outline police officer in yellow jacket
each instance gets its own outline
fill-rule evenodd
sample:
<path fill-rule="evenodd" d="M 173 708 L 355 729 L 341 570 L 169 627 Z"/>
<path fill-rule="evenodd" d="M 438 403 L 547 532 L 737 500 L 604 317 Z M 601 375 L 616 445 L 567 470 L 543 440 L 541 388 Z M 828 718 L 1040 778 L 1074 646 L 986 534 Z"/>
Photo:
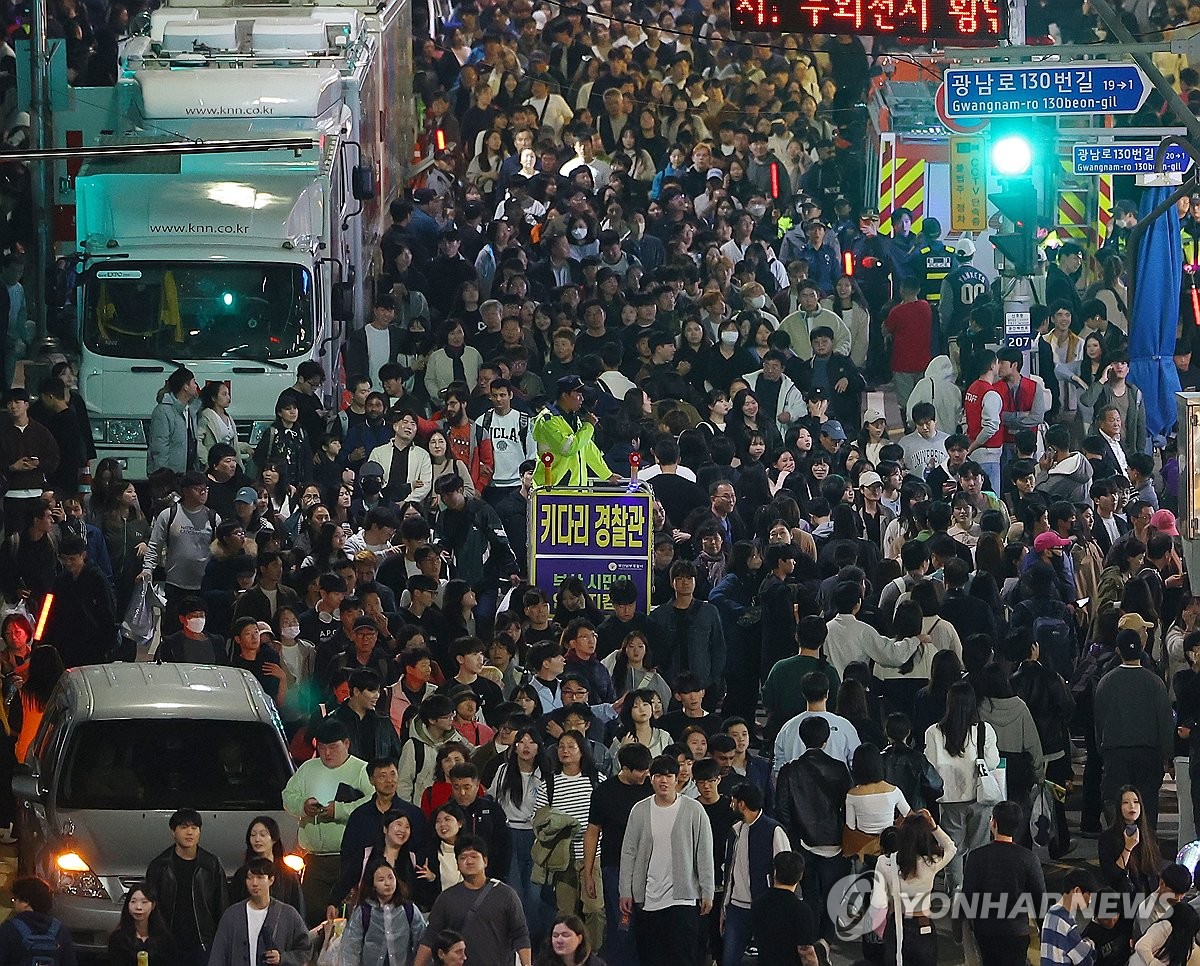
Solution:
<path fill-rule="evenodd" d="M 584 384 L 578 376 L 565 376 L 556 381 L 557 402 L 543 409 L 533 421 L 533 434 L 539 457 L 534 476 L 534 485 L 586 485 L 589 481 L 589 470 L 592 477 L 612 482 L 619 480 L 619 475 L 612 473 L 593 439 L 597 420 L 595 414 L 582 412 Z"/>
<path fill-rule="evenodd" d="M 937 324 L 943 282 L 955 266 L 954 253 L 940 240 L 941 226 L 936 218 L 927 217 L 923 219 L 918 246 L 910 259 L 909 266 L 910 272 L 920 284 L 920 297 L 930 303 L 934 312 L 935 328 L 934 337 L 936 353 L 946 351 L 946 335 Z"/>

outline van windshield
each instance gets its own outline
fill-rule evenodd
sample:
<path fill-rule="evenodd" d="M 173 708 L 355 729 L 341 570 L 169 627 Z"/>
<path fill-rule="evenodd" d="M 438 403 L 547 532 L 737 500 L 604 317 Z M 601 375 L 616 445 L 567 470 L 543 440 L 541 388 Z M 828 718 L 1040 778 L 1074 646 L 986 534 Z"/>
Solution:
<path fill-rule="evenodd" d="M 138 262 L 102 263 L 85 276 L 83 334 L 88 347 L 98 354 L 123 358 L 189 360 L 232 358 L 284 358 L 308 352 L 314 342 L 312 276 L 298 265 L 213 262 Z"/>
<path fill-rule="evenodd" d="M 204 810 L 281 810 L 282 791 L 290 775 L 283 747 L 277 734 L 265 723 L 219 720 L 158 718 L 123 720 L 95 720 L 80 725 L 67 749 L 57 800 L 60 808 L 106 810 L 171 810 L 184 806 Z"/>

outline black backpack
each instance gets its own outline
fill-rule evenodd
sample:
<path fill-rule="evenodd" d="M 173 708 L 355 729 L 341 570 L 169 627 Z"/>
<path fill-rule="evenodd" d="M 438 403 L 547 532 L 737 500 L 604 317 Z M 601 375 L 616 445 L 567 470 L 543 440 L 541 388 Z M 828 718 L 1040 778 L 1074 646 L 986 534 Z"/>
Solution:
<path fill-rule="evenodd" d="M 21 936 L 23 955 L 22 966 L 57 966 L 60 957 L 58 940 L 57 938 L 62 925 L 56 918 L 51 920 L 48 932 L 42 933 L 35 933 L 24 920 L 17 916 L 10 920 Z"/>

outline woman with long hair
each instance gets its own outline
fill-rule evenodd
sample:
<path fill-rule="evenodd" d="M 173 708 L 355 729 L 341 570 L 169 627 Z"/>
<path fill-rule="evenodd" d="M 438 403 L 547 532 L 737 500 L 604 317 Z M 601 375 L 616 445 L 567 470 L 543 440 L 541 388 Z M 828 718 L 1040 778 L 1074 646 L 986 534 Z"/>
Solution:
<path fill-rule="evenodd" d="M 1118 790 L 1116 816 L 1112 824 L 1101 833 L 1097 844 L 1101 875 L 1111 888 L 1124 893 L 1140 895 L 1150 893 L 1157 888 L 1163 860 L 1158 848 L 1155 830 L 1149 827 L 1140 792 L 1131 784 Z"/>
<path fill-rule="evenodd" d="M 625 636 L 619 648 L 604 658 L 601 662 L 611 674 L 615 693 L 618 697 L 637 690 L 652 690 L 658 693 L 664 704 L 669 704 L 672 696 L 671 688 L 656 670 L 650 650 L 647 636 L 643 631 L 635 630 Z"/>
<path fill-rule="evenodd" d="M 463 491 L 465 498 L 474 499 L 479 497 L 468 467 L 451 452 L 445 431 L 439 428 L 432 431 L 426 441 L 425 447 L 429 453 L 433 470 L 431 492 L 435 492 L 438 478 L 448 475 L 455 475 L 464 481 Z"/>
<path fill-rule="evenodd" d="M 938 825 L 926 809 L 906 815 L 895 831 L 895 852 L 881 857 L 877 865 L 870 905 L 878 925 L 886 921 L 883 932 L 885 962 L 891 965 L 902 961 L 907 966 L 935 966 L 937 959 L 936 931 L 929 916 L 929 898 L 936 874 L 944 868 L 950 876 L 950 867 L 959 856 L 956 844 L 946 830 Z"/>
<path fill-rule="evenodd" d="M 363 877 L 359 904 L 348 916 L 339 951 L 339 966 L 410 966 L 416 959 L 418 945 L 427 924 L 424 915 L 410 900 L 410 892 L 388 863 L 380 861 L 369 866 Z"/>
<path fill-rule="evenodd" d="M 65 669 L 58 651 L 52 646 L 42 645 L 34 648 L 30 655 L 28 677 L 8 703 L 8 718 L 11 731 L 17 735 L 15 754 L 17 763 L 23 762 L 39 726 L 50 698 Z"/>
<path fill-rule="evenodd" d="M 773 419 L 768 415 L 761 412 L 758 397 L 750 388 L 738 390 L 734 397 L 732 412 L 727 431 L 738 447 L 740 452 L 745 451 L 752 433 L 761 434 L 770 452 L 777 452 L 782 449 L 782 439 Z"/>
<path fill-rule="evenodd" d="M 479 367 L 483 364 L 482 356 L 474 347 L 467 345 L 464 325 L 460 319 L 451 318 L 444 323 L 436 339 L 437 349 L 430 354 L 427 361 L 424 379 L 426 390 L 430 399 L 436 400 L 441 398 L 440 393 L 454 381 L 463 382 L 470 386 L 475 386 Z"/>
<path fill-rule="evenodd" d="M 544 949 L 539 954 L 533 966 L 604 966 L 603 960 L 594 954 L 583 922 L 576 915 L 559 915 L 554 921 Z"/>
<path fill-rule="evenodd" d="M 151 525 L 142 512 L 137 492 L 132 482 L 117 479 L 111 483 L 104 502 L 106 507 L 100 518 L 100 524 L 111 560 L 116 590 L 116 612 L 123 615 L 142 570 L 142 560 L 148 547 Z"/>
<path fill-rule="evenodd" d="M 208 452 L 214 444 L 223 443 L 233 447 L 240 467 L 242 463 L 236 424 L 227 410 L 231 402 L 231 391 L 228 382 L 208 382 L 201 390 L 199 396 L 200 410 L 196 417 L 197 464 L 204 469 L 208 464 Z"/>
<path fill-rule="evenodd" d="M 273 898 L 293 906 L 303 918 L 306 914 L 299 876 L 284 861 L 284 849 L 280 829 L 276 820 L 269 816 L 258 816 L 252 820 L 247 828 L 244 861 L 234 874 L 230 886 L 231 900 L 238 901 L 247 898 L 245 881 L 250 862 L 257 858 L 265 858 L 275 866 L 274 881 L 269 892 Z"/>
<path fill-rule="evenodd" d="M 467 747 L 457 736 L 452 740 L 446 741 L 436 752 L 435 761 L 434 782 L 423 792 L 420 806 L 426 817 L 431 819 L 438 808 L 452 799 L 452 787 L 450 772 L 452 768 L 467 761 Z"/>
<path fill-rule="evenodd" d="M 914 744 L 918 749 L 924 749 L 926 729 L 943 718 L 950 687 L 964 677 L 965 671 L 960 654 L 953 651 L 938 651 L 931 660 L 929 684 L 918 690 L 914 704 L 913 725 L 912 733 Z"/>
<path fill-rule="evenodd" d="M 446 639 L 452 641 L 462 637 L 475 637 L 475 622 L 474 609 L 477 604 L 475 592 L 467 581 L 455 579 L 448 582 L 444 591 L 442 612 L 447 626 Z"/>
<path fill-rule="evenodd" d="M 1129 329 L 1128 291 L 1122 280 L 1125 269 L 1124 259 L 1115 253 L 1100 258 L 1101 278 L 1087 289 L 1084 300 L 1097 299 L 1106 307 L 1106 318 L 1110 325 L 1115 325 L 1124 335 Z"/>
<path fill-rule="evenodd" d="M 468 183 L 475 185 L 485 196 L 491 196 L 496 189 L 501 165 L 509 155 L 502 132 L 494 128 L 483 135 L 481 150 L 476 153 L 469 163 L 465 176 Z"/>
<path fill-rule="evenodd" d="M 1103 388 L 1109 363 L 1108 353 L 1103 338 L 1095 332 L 1090 332 L 1084 337 L 1082 355 L 1079 360 L 1057 364 L 1054 372 L 1058 378 L 1069 381 L 1079 392 L 1080 411 L 1084 436 L 1091 433 L 1093 410 Z"/>
<path fill-rule="evenodd" d="M 980 717 L 994 728 L 997 738 L 998 753 L 1006 760 L 1007 800 L 1024 803 L 1030 792 L 1045 776 L 1045 760 L 1040 737 L 1034 719 L 1024 701 L 1016 695 L 1008 673 L 1003 665 L 993 662 L 985 666 L 978 676 L 977 687 Z"/>
<path fill-rule="evenodd" d="M 925 519 L 918 519 L 914 511 L 915 506 L 928 503 L 931 497 L 931 491 L 927 484 L 919 480 L 908 478 L 901 485 L 899 492 L 900 511 L 898 517 L 886 526 L 883 536 L 883 554 L 889 558 L 899 560 L 900 550 L 904 543 L 917 538 L 925 526 Z"/>
<path fill-rule="evenodd" d="M 1170 913 L 1152 924 L 1134 946 L 1135 959 L 1129 960 L 1147 966 L 1200 966 L 1200 946 L 1196 945 L 1200 933 L 1200 914 L 1188 902 L 1180 902 L 1171 906 Z"/>
<path fill-rule="evenodd" d="M 621 746 L 628 744 L 641 744 L 648 748 L 653 756 L 660 755 L 671 741 L 670 733 L 653 726 L 653 700 L 656 695 L 651 689 L 629 692 L 619 714 L 617 732 L 609 751 L 615 761 Z"/>
<path fill-rule="evenodd" d="M 865 297 L 857 281 L 850 276 L 840 276 L 835 283 L 833 295 L 823 300 L 820 305 L 838 315 L 846 325 L 851 334 L 851 348 L 850 357 L 859 370 L 865 366 L 869 339 L 870 310 Z"/>
<path fill-rule="evenodd" d="M 339 908 L 352 894 L 356 888 L 360 889 L 365 869 L 382 861 L 392 868 L 401 884 L 405 886 L 411 895 L 421 892 L 423 883 L 418 874 L 421 863 L 418 844 L 415 840 L 412 819 L 409 814 L 398 810 L 389 810 L 379 818 L 383 836 L 362 851 L 361 863 L 349 862 L 343 866 L 340 877 L 330 892 L 329 905 Z"/>
<path fill-rule="evenodd" d="M 990 805 L 977 801 L 978 782 L 975 761 L 982 758 L 989 769 L 997 768 L 1000 760 L 994 728 L 980 719 L 975 691 L 970 681 L 962 680 L 950 686 L 943 718 L 926 730 L 925 755 L 943 780 L 944 791 L 940 803 L 941 822 L 958 850 L 947 871 L 948 892 L 957 892 L 962 882 L 962 865 L 967 852 L 987 843 Z"/>
<path fill-rule="evenodd" d="M 461 807 L 454 801 L 448 801 L 439 807 L 433 814 L 430 826 L 430 842 L 424 863 L 416 867 L 421 891 L 430 902 L 444 890 L 462 881 L 454 850 L 458 837 L 467 823 L 467 818 Z"/>
<path fill-rule="evenodd" d="M 494 795 L 504 813 L 512 841 L 512 858 L 506 881 L 519 893 L 528 918 L 536 918 L 542 907 L 540 886 L 532 884 L 534 835 L 532 822 L 537 794 L 545 784 L 550 772 L 545 740 L 538 728 L 526 727 L 518 730 L 491 783 Z M 540 935 L 544 930 L 544 923 L 530 921 L 530 933 Z"/>
<path fill-rule="evenodd" d="M 344 530 L 337 524 L 328 521 L 320 524 L 312 541 L 312 551 L 302 560 L 301 567 L 315 566 L 323 573 L 331 571 L 334 563 L 344 559 L 343 548 L 346 540 Z M 323 516 L 328 517 L 328 510 L 319 504 L 317 508 L 324 511 Z"/>
<path fill-rule="evenodd" d="M 177 950 L 173 936 L 158 908 L 158 897 L 154 887 L 143 881 L 134 883 L 124 896 L 118 925 L 108 939 L 108 962 L 113 966 L 175 966 Z M 147 960 L 143 964 L 139 958 L 144 953 Z"/>
<path fill-rule="evenodd" d="M 908 815 L 911 809 L 902 791 L 884 779 L 883 759 L 879 747 L 871 743 L 863 743 L 854 752 L 851 773 L 854 784 L 846 795 L 846 827 L 876 838 L 883 829 L 895 824 L 897 818 Z"/>
<path fill-rule="evenodd" d="M 878 410 L 868 410 L 864 413 L 858 437 L 851 444 L 846 458 L 847 472 L 860 460 L 866 460 L 876 467 L 881 459 L 880 450 L 891 442 L 887 435 L 887 426 L 886 417 Z"/>
<path fill-rule="evenodd" d="M 460 934 L 452 930 L 443 930 L 437 937 L 431 947 L 436 966 L 465 966 L 466 960 L 466 942 Z"/>
<path fill-rule="evenodd" d="M 577 828 L 572 840 L 572 860 L 570 866 L 555 879 L 555 901 L 559 915 L 582 915 L 589 938 L 595 946 L 603 941 L 604 917 L 604 899 L 600 881 L 595 882 L 594 895 L 589 896 L 583 886 L 583 849 L 584 833 L 588 824 L 592 794 L 600 779 L 591 755 L 587 739 L 578 730 L 567 730 L 559 739 L 557 747 L 558 763 L 546 777 L 546 781 L 535 796 L 535 810 L 549 805 L 576 820 Z"/>
<path fill-rule="evenodd" d="M 1118 607 L 1124 595 L 1126 585 L 1141 569 L 1145 558 L 1146 544 L 1131 535 L 1126 535 L 1112 545 L 1104 561 L 1104 569 L 1100 572 L 1096 587 L 1096 592 L 1091 602 L 1092 624 L 1092 636 L 1094 637 L 1099 617 L 1104 611 Z"/>
<path fill-rule="evenodd" d="M 87 496 L 87 518 L 89 523 L 102 527 L 103 516 L 111 507 L 111 501 L 121 491 L 114 485 L 124 479 L 122 467 L 117 459 L 109 457 L 100 460 L 93 472 L 89 492 Z"/>

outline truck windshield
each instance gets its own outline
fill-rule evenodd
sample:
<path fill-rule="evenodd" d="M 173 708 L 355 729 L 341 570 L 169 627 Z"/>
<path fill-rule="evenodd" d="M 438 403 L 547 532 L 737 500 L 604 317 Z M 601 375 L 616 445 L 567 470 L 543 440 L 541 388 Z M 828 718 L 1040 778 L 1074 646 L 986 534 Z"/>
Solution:
<path fill-rule="evenodd" d="M 281 740 L 267 724 L 240 721 L 164 718 L 90 721 L 80 726 L 68 748 L 57 798 L 60 809 L 141 810 L 173 809 L 185 805 L 201 810 L 279 810 L 282 806 L 282 791 L 290 775 Z"/>
<path fill-rule="evenodd" d="M 99 263 L 85 278 L 83 335 L 87 347 L 98 354 L 123 358 L 189 360 L 232 358 L 284 358 L 304 353 L 312 347 L 314 336 L 312 280 L 310 274 L 298 265 L 207 262 L 120 262 Z"/>

